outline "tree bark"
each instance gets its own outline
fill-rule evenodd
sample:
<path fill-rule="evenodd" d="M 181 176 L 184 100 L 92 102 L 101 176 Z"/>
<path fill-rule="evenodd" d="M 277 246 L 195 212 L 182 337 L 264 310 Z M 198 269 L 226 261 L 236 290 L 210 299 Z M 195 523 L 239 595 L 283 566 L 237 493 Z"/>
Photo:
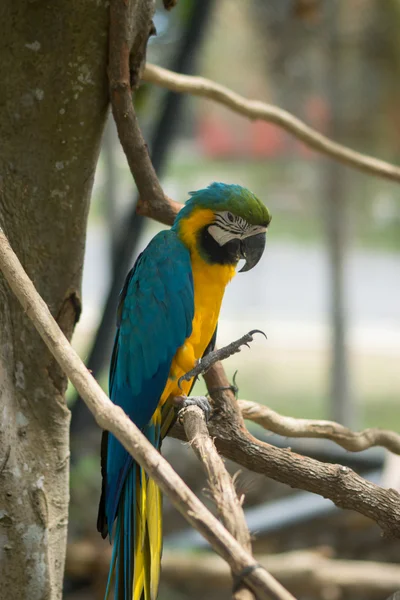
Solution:
<path fill-rule="evenodd" d="M 89 201 L 108 103 L 107 67 L 108 35 L 108 4 L 105 0 L 79 1 L 2 0 L 0 11 L 0 223 L 24 266 L 65 334 L 70 338 L 80 313 L 81 301 L 80 289 Z M 70 414 L 64 399 L 67 381 L 0 274 L 0 598 L 61 599 L 68 516 L 69 484 L 69 428 Z"/>

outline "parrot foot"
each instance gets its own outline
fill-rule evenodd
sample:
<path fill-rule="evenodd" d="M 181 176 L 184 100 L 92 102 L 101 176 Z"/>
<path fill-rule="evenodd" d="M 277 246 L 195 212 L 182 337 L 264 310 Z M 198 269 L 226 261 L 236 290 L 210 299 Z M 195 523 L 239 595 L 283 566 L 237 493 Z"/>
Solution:
<path fill-rule="evenodd" d="M 173 398 L 173 404 L 180 410 L 181 410 L 190 406 L 196 406 L 200 408 L 204 414 L 206 422 L 208 422 L 211 416 L 212 408 L 210 403 L 207 397 L 203 396 L 192 396 L 188 397 L 183 395 L 181 396 L 177 396 Z"/>
<path fill-rule="evenodd" d="M 240 351 L 242 346 L 245 345 L 249 346 L 249 343 L 253 341 L 253 337 L 255 333 L 261 333 L 267 339 L 265 333 L 259 330 L 252 330 L 237 340 L 232 342 L 223 348 L 217 349 L 211 352 L 198 361 L 196 363 L 195 367 L 183 376 L 179 378 L 178 385 L 180 388 L 182 381 L 188 381 L 206 372 L 217 362 L 225 359 Z"/>

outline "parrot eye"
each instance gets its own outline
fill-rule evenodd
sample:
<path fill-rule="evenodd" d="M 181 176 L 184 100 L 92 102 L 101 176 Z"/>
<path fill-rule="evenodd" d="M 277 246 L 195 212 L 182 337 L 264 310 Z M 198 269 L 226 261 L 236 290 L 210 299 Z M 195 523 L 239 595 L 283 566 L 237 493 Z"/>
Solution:
<path fill-rule="evenodd" d="M 234 217 L 232 213 L 230 212 L 228 212 L 227 215 L 228 220 L 231 222 L 235 221 L 234 220 Z"/>

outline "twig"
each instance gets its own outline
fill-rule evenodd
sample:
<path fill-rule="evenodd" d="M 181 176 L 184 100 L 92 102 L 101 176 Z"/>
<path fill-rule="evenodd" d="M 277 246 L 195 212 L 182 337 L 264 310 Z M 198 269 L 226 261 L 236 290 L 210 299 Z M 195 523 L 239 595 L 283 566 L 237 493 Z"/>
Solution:
<path fill-rule="evenodd" d="M 176 92 L 187 93 L 208 98 L 224 105 L 236 112 L 252 119 L 263 120 L 277 125 L 296 137 L 312 148 L 345 164 L 370 174 L 396 181 L 400 181 L 400 168 L 385 161 L 374 158 L 355 151 L 331 140 L 319 133 L 291 114 L 281 108 L 256 100 L 248 100 L 226 87 L 205 78 L 184 75 L 147 63 L 142 77 L 144 81 L 152 83 Z"/>
<path fill-rule="evenodd" d="M 354 432 L 340 424 L 332 421 L 295 418 L 284 416 L 265 406 L 246 400 L 239 400 L 238 402 L 243 418 L 253 421 L 272 432 L 283 436 L 301 438 L 322 438 L 331 440 L 347 450 L 357 452 L 376 446 L 382 446 L 396 454 L 400 454 L 400 435 L 393 431 L 374 428 L 366 429 L 359 432 Z"/>
<path fill-rule="evenodd" d="M 269 599 L 274 598 L 286 599 L 292 597 L 264 570 L 256 567 L 256 561 L 206 508 L 166 461 L 118 406 L 114 405 L 90 374 L 81 360 L 71 346 L 52 316 L 47 306 L 36 290 L 10 246 L 4 233 L 0 227 L 0 268 L 6 280 L 45 343 L 92 413 L 101 428 L 110 431 L 159 486 L 185 518 L 208 540 L 211 545 L 228 563 L 234 573 L 240 575 L 244 569 L 251 569 L 244 577 L 246 582 L 259 598 Z"/>
<path fill-rule="evenodd" d="M 288 449 L 281 449 L 257 440 L 247 431 L 235 397 L 231 391 L 221 389 L 212 393 L 212 398 L 216 409 L 208 425 L 210 434 L 213 438 L 218 451 L 225 457 L 255 472 L 263 474 L 289 486 L 318 494 L 333 501 L 340 508 L 354 510 L 374 520 L 388 536 L 400 538 L 400 494 L 393 489 L 385 489 L 364 479 L 350 469 L 344 466 L 328 464 L 297 454 Z M 208 389 L 222 388 L 229 385 L 221 363 L 217 363 L 206 373 L 205 378 Z M 182 440 L 187 440 L 183 428 L 175 425 L 169 434 Z"/>
<path fill-rule="evenodd" d="M 246 522 L 241 502 L 238 497 L 232 480 L 226 469 L 223 461 L 217 451 L 208 431 L 203 412 L 196 406 L 190 406 L 179 411 L 178 418 L 183 425 L 189 443 L 201 462 L 206 473 L 211 493 L 221 519 L 227 529 L 247 551 L 251 553 L 251 545 L 250 534 Z M 250 600 L 255 597 L 250 591 L 241 585 L 234 594 L 235 600 Z"/>
<path fill-rule="evenodd" d="M 206 373 L 216 362 L 221 361 L 241 351 L 241 347 L 245 345 L 249 347 L 248 344 L 253 341 L 253 337 L 255 333 L 260 333 L 266 337 L 262 331 L 258 330 L 253 330 L 242 336 L 242 337 L 219 349 L 214 350 L 198 361 L 195 367 L 178 379 L 178 384 L 180 388 L 182 381 L 189 381 L 195 377 Z"/>

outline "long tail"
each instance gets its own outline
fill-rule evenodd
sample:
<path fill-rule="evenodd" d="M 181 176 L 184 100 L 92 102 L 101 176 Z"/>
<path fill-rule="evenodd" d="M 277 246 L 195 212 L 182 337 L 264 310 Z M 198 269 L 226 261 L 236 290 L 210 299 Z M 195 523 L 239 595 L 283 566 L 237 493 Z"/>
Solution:
<path fill-rule="evenodd" d="M 140 466 L 134 462 L 127 475 L 118 508 L 112 556 L 105 598 L 108 599 L 113 578 L 115 582 L 115 589 L 114 596 L 115 600 L 156 600 L 159 584 L 162 547 L 162 498 L 160 489 L 146 474 Z M 160 449 L 160 428 L 161 416 L 158 409 L 151 422 L 143 432 L 156 448 Z"/>

